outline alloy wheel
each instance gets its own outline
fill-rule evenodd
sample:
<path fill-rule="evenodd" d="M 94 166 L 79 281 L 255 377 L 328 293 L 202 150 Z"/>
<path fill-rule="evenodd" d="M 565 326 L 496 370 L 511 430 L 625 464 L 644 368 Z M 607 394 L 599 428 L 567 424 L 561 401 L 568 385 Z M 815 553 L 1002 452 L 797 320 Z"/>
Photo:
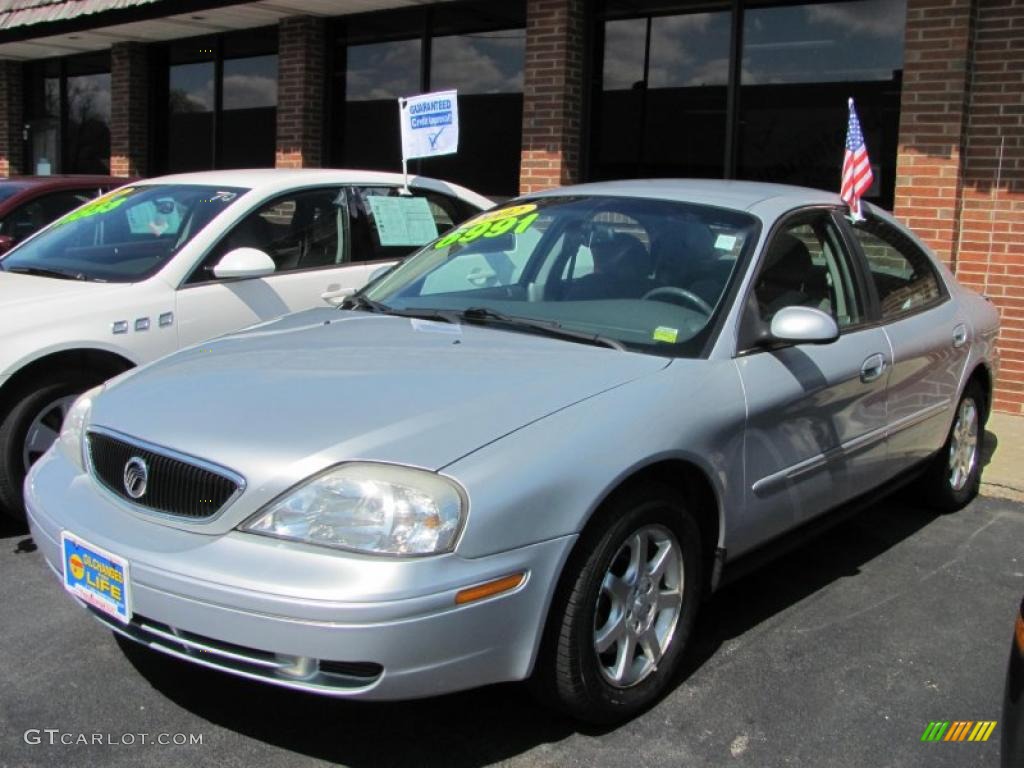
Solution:
<path fill-rule="evenodd" d="M 43 407 L 30 424 L 25 439 L 23 449 L 23 464 L 26 472 L 49 448 L 58 438 L 65 417 L 68 411 L 78 396 L 74 394 L 61 397 Z"/>
<path fill-rule="evenodd" d="M 627 537 L 613 558 L 602 580 L 594 623 L 594 644 L 603 678 L 614 687 L 627 688 L 640 683 L 653 673 L 672 642 L 683 603 L 684 572 L 682 550 L 674 532 L 661 525 L 646 525 Z"/>
<path fill-rule="evenodd" d="M 966 486 L 977 462 L 979 421 L 977 407 L 973 399 L 965 398 L 960 405 L 951 434 L 949 454 L 949 484 L 954 491 L 960 491 Z"/>

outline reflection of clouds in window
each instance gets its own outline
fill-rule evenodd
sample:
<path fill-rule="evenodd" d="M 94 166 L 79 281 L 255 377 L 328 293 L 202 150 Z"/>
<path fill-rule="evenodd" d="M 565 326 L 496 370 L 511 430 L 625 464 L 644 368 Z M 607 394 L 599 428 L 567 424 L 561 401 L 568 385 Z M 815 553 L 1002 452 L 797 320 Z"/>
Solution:
<path fill-rule="evenodd" d="M 420 92 L 420 40 L 407 40 L 365 45 L 350 46 L 347 51 L 346 97 L 350 101 L 386 99 L 414 95 Z"/>
<path fill-rule="evenodd" d="M 903 30 L 905 15 L 905 0 L 858 0 L 854 2 L 830 3 L 749 10 L 745 15 L 743 83 L 748 84 L 766 84 L 890 80 L 903 63 Z"/>
<path fill-rule="evenodd" d="M 277 55 L 227 60 L 224 63 L 223 96 L 223 105 L 225 109 L 244 109 L 277 106 Z"/>
<path fill-rule="evenodd" d="M 648 84 L 650 88 L 713 85 L 726 85 L 728 67 L 710 66 L 713 62 L 723 56 L 728 57 L 730 25 L 729 13 L 700 13 L 680 16 L 661 17 L 652 19 L 650 58 Z"/>
<path fill-rule="evenodd" d="M 173 113 L 192 112 L 209 112 L 213 110 L 214 98 L 213 88 L 214 66 L 210 61 L 192 64 L 178 65 L 170 67 L 170 108 Z"/>
<path fill-rule="evenodd" d="M 90 120 L 109 124 L 111 109 L 110 74 L 98 74 L 72 77 L 67 77 L 68 119 L 73 122 L 82 123 Z"/>
<path fill-rule="evenodd" d="M 906 9 L 905 2 L 892 2 L 888 0 L 864 0 L 849 4 L 834 4 L 810 6 L 804 9 L 811 23 L 820 23 L 833 26 L 841 30 L 873 37 L 902 39 L 905 25 Z"/>
<path fill-rule="evenodd" d="M 655 88 L 727 84 L 730 19 L 728 13 L 696 13 L 675 16 L 655 17 L 651 21 L 650 59 L 648 73 L 648 87 Z M 604 89 L 609 90 L 629 89 L 643 80 L 643 67 L 647 20 L 642 18 L 607 22 L 605 29 Z"/>
<path fill-rule="evenodd" d="M 497 32 L 438 37 L 432 40 L 431 88 L 436 90 L 456 88 L 462 93 L 501 93 L 518 92 L 522 90 L 525 41 L 525 30 L 505 30 Z"/>
<path fill-rule="evenodd" d="M 647 20 L 642 18 L 607 22 L 605 26 L 605 44 L 603 78 L 603 86 L 605 90 L 623 90 L 632 88 L 635 84 L 643 81 L 643 70 Z"/>

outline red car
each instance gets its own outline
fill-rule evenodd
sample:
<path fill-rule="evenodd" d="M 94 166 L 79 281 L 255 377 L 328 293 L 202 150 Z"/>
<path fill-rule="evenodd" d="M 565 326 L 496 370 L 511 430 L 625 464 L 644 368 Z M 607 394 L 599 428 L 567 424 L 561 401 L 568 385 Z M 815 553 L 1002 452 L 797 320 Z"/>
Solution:
<path fill-rule="evenodd" d="M 105 192 L 128 183 L 131 179 L 106 176 L 66 175 L 62 176 L 24 176 L 0 180 L 0 254 L 68 211 Z"/>

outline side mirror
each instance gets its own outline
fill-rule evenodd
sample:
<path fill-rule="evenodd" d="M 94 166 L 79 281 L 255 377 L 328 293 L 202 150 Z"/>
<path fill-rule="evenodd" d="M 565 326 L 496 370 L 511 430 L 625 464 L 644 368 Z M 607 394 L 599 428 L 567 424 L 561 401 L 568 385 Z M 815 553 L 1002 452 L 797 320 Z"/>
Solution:
<path fill-rule="evenodd" d="M 214 276 L 218 278 L 259 278 L 274 273 L 276 268 L 275 264 L 268 254 L 258 249 L 249 247 L 242 247 L 229 251 L 212 269 Z"/>
<path fill-rule="evenodd" d="M 839 330 L 835 321 L 829 314 L 814 308 L 798 306 L 789 306 L 778 311 L 771 320 L 769 342 L 774 343 L 801 344 L 805 343 L 818 344 L 828 344 L 839 338 Z"/>
<path fill-rule="evenodd" d="M 11 249 L 15 245 L 15 240 L 13 236 L 4 234 L 5 235 L 0 235 L 0 254 L 4 253 Z"/>

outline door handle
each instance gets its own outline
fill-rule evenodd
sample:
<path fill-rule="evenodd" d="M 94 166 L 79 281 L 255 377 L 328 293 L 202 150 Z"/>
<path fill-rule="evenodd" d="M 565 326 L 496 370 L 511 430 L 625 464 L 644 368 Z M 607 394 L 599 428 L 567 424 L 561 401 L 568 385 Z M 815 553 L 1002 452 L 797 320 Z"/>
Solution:
<path fill-rule="evenodd" d="M 356 289 L 351 287 L 341 288 L 335 285 L 330 285 L 325 292 L 321 294 L 321 299 L 327 303 L 336 306 L 340 305 L 343 301 L 354 293 Z"/>
<path fill-rule="evenodd" d="M 959 324 L 953 329 L 952 348 L 960 348 L 967 342 L 968 336 L 967 328 L 965 324 Z"/>
<path fill-rule="evenodd" d="M 887 365 L 885 357 L 881 353 L 877 353 L 868 357 L 863 363 L 860 370 L 860 378 L 862 382 L 868 383 L 876 380 L 881 377 L 886 369 Z"/>

